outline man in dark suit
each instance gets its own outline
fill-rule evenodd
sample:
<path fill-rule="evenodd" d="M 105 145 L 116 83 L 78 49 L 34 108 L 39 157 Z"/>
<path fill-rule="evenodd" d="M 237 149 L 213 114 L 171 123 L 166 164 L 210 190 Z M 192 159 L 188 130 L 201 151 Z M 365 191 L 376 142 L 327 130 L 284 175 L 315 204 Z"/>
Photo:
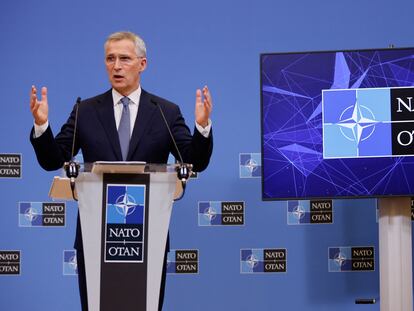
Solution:
<path fill-rule="evenodd" d="M 193 164 L 193 171 L 202 171 L 207 167 L 213 147 L 210 115 L 212 108 L 212 100 L 208 87 L 196 91 L 195 118 L 196 123 L 193 136 L 185 123 L 178 106 L 166 100 L 149 93 L 140 87 L 140 76 L 147 64 L 145 44 L 140 37 L 130 32 L 118 32 L 109 36 L 105 44 L 105 64 L 112 89 L 98 96 L 84 100 L 79 104 L 76 131 L 76 137 L 74 137 L 76 106 L 58 134 L 54 137 L 48 121 L 48 104 L 46 87 L 41 88 L 41 99 L 38 100 L 36 87 L 32 85 L 30 107 L 34 120 L 34 126 L 30 135 L 30 139 L 40 165 L 46 170 L 55 170 L 61 168 L 65 162 L 71 159 L 73 141 L 75 155 L 81 150 L 85 162 L 104 161 L 144 161 L 148 163 L 166 163 L 170 152 L 178 159 L 180 159 L 159 108 L 161 108 L 184 162 Z M 87 310 L 86 282 L 85 277 L 82 240 L 78 215 L 78 221 L 75 245 L 77 252 L 79 283 L 82 309 Z M 160 296 L 160 311 L 162 306 L 165 282 L 165 270 L 164 270 Z M 125 142 L 125 132 L 129 133 L 129 141 Z"/>

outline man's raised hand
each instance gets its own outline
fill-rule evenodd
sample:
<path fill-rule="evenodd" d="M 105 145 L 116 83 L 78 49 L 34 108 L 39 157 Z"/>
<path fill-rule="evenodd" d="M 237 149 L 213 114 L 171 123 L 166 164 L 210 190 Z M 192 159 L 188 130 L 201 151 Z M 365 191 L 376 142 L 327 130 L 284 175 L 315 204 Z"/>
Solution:
<path fill-rule="evenodd" d="M 30 109 L 32 113 L 36 125 L 41 125 L 45 124 L 48 120 L 48 106 L 47 93 L 47 89 L 46 87 L 42 87 L 41 92 L 41 100 L 39 101 L 37 97 L 37 91 L 36 87 L 32 84 L 30 99 Z"/>
<path fill-rule="evenodd" d="M 213 104 L 212 101 L 211 95 L 207 86 L 203 87 L 202 92 L 199 88 L 196 92 L 195 116 L 195 119 L 197 123 L 203 127 L 205 127 L 208 125 L 208 121 L 211 113 Z"/>

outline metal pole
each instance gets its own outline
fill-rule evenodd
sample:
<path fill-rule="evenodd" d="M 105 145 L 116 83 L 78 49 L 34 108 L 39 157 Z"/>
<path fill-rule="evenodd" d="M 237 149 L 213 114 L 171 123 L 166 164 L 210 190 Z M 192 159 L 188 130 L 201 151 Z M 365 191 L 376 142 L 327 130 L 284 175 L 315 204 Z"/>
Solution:
<path fill-rule="evenodd" d="M 407 197 L 378 198 L 379 206 L 379 246 L 380 280 L 380 311 L 413 311 L 412 279 L 412 253 L 411 212 L 411 199 Z"/>

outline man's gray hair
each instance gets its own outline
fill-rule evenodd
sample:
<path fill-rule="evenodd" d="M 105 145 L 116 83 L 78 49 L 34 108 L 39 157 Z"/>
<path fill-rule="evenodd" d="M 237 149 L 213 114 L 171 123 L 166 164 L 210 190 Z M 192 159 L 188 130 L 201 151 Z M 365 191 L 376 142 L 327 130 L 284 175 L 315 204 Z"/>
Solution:
<path fill-rule="evenodd" d="M 135 45 L 136 51 L 137 56 L 142 57 L 146 57 L 146 47 L 144 42 L 141 37 L 140 37 L 134 33 L 127 31 L 119 31 L 121 32 L 116 32 L 109 35 L 104 46 L 106 50 L 106 48 L 109 42 L 116 41 L 124 40 L 124 39 L 132 41 Z"/>

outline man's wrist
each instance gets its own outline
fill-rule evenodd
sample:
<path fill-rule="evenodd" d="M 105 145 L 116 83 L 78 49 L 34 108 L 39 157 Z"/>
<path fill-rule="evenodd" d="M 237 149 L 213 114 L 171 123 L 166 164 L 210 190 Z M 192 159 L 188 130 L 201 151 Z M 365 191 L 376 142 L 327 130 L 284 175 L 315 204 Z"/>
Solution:
<path fill-rule="evenodd" d="M 34 122 L 34 138 L 37 138 L 41 136 L 47 129 L 49 125 L 48 119 L 46 122 L 41 125 L 36 124 L 36 122 Z"/>
<path fill-rule="evenodd" d="M 206 138 L 208 138 L 209 135 L 211 130 L 212 123 L 210 119 L 208 119 L 208 122 L 206 126 L 203 126 L 196 121 L 195 123 L 196 127 L 196 128 L 200 133 L 200 134 Z"/>

